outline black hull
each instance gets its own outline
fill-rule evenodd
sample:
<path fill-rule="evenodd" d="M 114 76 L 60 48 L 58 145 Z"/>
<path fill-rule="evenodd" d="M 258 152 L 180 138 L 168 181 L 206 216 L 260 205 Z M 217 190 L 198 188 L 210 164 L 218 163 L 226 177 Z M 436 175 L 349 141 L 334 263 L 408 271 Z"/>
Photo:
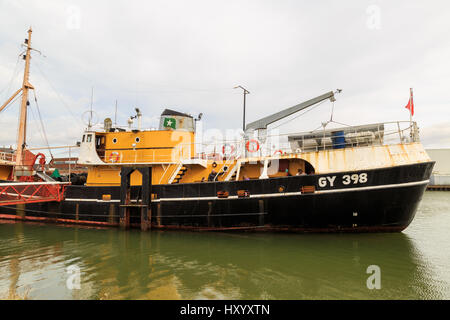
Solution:
<path fill-rule="evenodd" d="M 190 184 L 154 185 L 151 192 L 158 196 L 152 202 L 151 227 L 160 229 L 284 231 L 299 232 L 399 232 L 406 228 L 412 221 L 429 179 L 434 162 L 388 168 L 317 175 L 276 178 L 249 181 L 196 183 Z M 6 219 L 18 219 L 32 221 L 82 224 L 98 226 L 119 226 L 119 209 L 120 187 L 99 187 L 69 186 L 66 191 L 66 200 L 60 203 L 29 204 L 24 207 L 0 207 L 0 217 Z M 131 226 L 140 226 L 140 212 L 131 212 Z M 302 193 L 301 188 L 305 186 L 315 186 L 316 193 Z M 239 198 L 237 194 L 238 190 L 247 190 L 251 195 L 247 198 Z M 229 198 L 217 198 L 218 191 L 228 191 Z M 133 188 L 131 199 L 136 196 L 139 188 Z M 111 195 L 111 200 L 102 200 L 102 195 Z"/>

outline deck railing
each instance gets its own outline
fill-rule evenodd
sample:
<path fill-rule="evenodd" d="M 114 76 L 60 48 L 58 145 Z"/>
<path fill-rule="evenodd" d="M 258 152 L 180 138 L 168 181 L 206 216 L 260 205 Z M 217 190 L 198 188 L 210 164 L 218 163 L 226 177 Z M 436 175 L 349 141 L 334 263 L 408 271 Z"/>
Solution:
<path fill-rule="evenodd" d="M 384 145 L 402 144 L 420 141 L 416 122 L 400 121 L 380 123 L 362 126 L 350 126 L 342 128 L 276 135 L 267 134 L 263 139 L 253 136 L 238 140 L 209 141 L 205 143 L 182 143 L 172 148 L 163 149 L 144 149 L 134 150 L 130 152 L 110 151 L 100 157 L 104 162 L 112 164 L 147 163 L 179 163 L 196 160 L 213 160 L 218 161 L 229 160 L 247 157 L 261 157 L 286 154 L 290 154 L 335 149 L 353 148 Z"/>
<path fill-rule="evenodd" d="M 307 152 L 314 152 L 324 150 L 400 144 L 419 142 L 419 133 L 418 128 L 415 122 L 403 121 L 389 122 L 360 126 L 350 126 L 343 128 L 320 130 L 310 132 L 294 133 L 275 135 L 268 134 L 264 139 L 258 139 L 258 136 L 249 137 L 245 140 L 225 141 L 218 143 L 201 144 L 200 149 L 196 146 L 196 150 L 202 150 L 206 151 L 204 152 L 195 154 L 197 158 L 216 160 L 245 157 L 260 157 L 287 154 L 291 154 Z"/>
<path fill-rule="evenodd" d="M 324 150 L 331 149 L 337 149 L 385 145 L 402 144 L 406 143 L 419 142 L 418 128 L 416 122 L 402 121 L 390 122 L 380 123 L 362 126 L 351 126 L 344 128 L 340 128 L 328 130 L 319 130 L 314 132 L 302 133 L 295 135 L 289 135 L 289 146 L 284 148 L 289 148 L 295 151 L 299 149 L 303 152 Z"/>
<path fill-rule="evenodd" d="M 7 152 L 0 152 L 0 161 L 5 162 L 13 162 L 15 161 L 15 157 L 14 154 Z"/>

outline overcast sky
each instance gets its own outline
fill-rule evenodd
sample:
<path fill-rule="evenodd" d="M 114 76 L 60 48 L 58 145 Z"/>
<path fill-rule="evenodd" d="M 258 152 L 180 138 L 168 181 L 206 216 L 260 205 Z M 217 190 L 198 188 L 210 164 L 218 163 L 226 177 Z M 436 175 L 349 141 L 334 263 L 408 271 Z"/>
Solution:
<path fill-rule="evenodd" d="M 1 104 L 20 86 L 23 73 L 23 61 L 17 59 L 29 25 L 33 27 L 32 46 L 43 53 L 33 53 L 30 81 L 35 87 L 40 110 L 51 145 L 69 145 L 80 139 L 84 126 L 81 116 L 90 106 L 92 86 L 94 90 L 93 106 L 101 122 L 106 117 L 114 118 L 114 103 L 118 101 L 118 122 L 124 126 L 137 105 L 144 113 L 143 127 L 157 126 L 157 118 L 165 107 L 196 115 L 202 111 L 205 128 L 237 129 L 242 127 L 242 91 L 232 87 L 242 85 L 251 92 L 247 97 L 247 118 L 248 122 L 338 88 L 343 89 L 334 106 L 334 120 L 351 125 L 410 119 L 406 108 L 410 87 L 414 89 L 415 119 L 419 124 L 423 144 L 428 148 L 450 147 L 450 99 L 448 94 L 450 81 L 450 3 L 446 1 L 302 1 L 298 0 L 182 1 L 124 1 L 0 0 L 0 94 Z M 289 128 L 296 132 L 314 129 L 330 117 L 331 104 L 326 102 L 306 115 L 290 122 Z M 0 114 L 0 146 L 15 144 L 19 106 L 17 102 Z M 38 124 L 38 114 L 31 94 L 31 106 L 28 143 L 32 146 L 44 146 Z"/>

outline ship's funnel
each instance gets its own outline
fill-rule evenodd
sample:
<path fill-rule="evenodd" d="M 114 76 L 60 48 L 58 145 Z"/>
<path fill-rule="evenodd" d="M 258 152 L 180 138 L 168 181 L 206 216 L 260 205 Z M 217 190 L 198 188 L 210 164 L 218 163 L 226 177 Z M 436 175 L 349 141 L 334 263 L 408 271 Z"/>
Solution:
<path fill-rule="evenodd" d="M 105 120 L 104 118 L 104 128 L 105 132 L 109 132 L 111 130 L 112 126 L 112 120 L 110 118 L 106 118 Z"/>
<path fill-rule="evenodd" d="M 165 109 L 161 115 L 160 121 L 159 130 L 174 130 L 194 132 L 195 130 L 194 124 L 194 120 L 192 116 L 188 114 L 175 111 L 169 109 Z"/>

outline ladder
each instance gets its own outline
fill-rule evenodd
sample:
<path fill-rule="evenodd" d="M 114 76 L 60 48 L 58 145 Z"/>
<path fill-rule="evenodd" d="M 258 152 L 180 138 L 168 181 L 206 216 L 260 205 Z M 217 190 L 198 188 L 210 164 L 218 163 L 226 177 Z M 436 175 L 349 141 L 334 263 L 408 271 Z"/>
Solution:
<path fill-rule="evenodd" d="M 182 164 L 180 164 L 175 172 L 177 172 L 169 179 L 168 183 L 171 184 L 176 184 L 180 182 L 180 181 L 183 177 L 188 169 L 187 167 Z"/>

